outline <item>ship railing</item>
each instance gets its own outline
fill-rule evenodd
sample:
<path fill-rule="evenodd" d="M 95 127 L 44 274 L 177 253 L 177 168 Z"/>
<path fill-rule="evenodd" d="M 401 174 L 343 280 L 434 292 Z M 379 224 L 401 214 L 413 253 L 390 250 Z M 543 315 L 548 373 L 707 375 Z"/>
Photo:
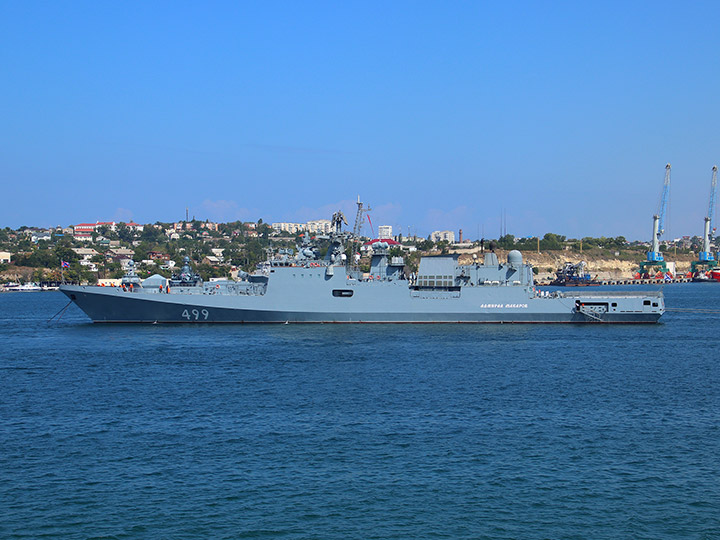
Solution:
<path fill-rule="evenodd" d="M 558 294 L 565 298 L 596 297 L 622 297 L 629 298 L 627 297 L 637 298 L 656 297 L 658 298 L 663 296 L 662 291 L 636 291 L 586 291 L 558 292 Z"/>
<path fill-rule="evenodd" d="M 222 285 L 219 287 L 184 287 L 178 286 L 174 287 L 170 287 L 170 294 L 205 295 L 225 294 L 234 295 L 261 295 L 265 294 L 267 288 L 265 284 L 241 285 L 229 284 L 231 285 Z M 153 289 L 149 292 L 158 293 L 159 291 Z"/>

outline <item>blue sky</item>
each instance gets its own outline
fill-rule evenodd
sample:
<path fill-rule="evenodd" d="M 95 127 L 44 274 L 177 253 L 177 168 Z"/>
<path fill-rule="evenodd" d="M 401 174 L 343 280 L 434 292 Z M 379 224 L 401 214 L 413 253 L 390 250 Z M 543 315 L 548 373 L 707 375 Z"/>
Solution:
<path fill-rule="evenodd" d="M 187 206 L 197 219 L 291 221 L 324 218 L 340 206 L 352 222 L 357 194 L 373 208 L 372 221 L 424 235 L 435 229 L 464 229 L 466 237 L 499 235 L 501 210 L 506 211 L 508 232 L 520 237 L 553 232 L 573 237 L 607 235 L 649 240 L 667 161 L 674 165 L 667 235 L 700 234 L 707 207 L 712 166 L 720 161 L 720 48 L 717 33 L 720 3 L 714 2 L 324 2 L 77 2 L 0 2 L 0 175 L 3 197 L 0 226 L 51 225 L 110 219 L 146 222 L 181 220 Z"/>

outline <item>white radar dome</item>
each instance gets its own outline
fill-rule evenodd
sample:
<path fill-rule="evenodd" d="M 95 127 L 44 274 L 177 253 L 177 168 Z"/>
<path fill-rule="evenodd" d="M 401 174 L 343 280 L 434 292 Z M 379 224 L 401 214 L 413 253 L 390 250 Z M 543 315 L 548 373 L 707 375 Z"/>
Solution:
<path fill-rule="evenodd" d="M 520 251 L 516 250 L 513 250 L 508 253 L 507 259 L 509 264 L 515 266 L 523 265 L 522 264 L 522 255 Z"/>

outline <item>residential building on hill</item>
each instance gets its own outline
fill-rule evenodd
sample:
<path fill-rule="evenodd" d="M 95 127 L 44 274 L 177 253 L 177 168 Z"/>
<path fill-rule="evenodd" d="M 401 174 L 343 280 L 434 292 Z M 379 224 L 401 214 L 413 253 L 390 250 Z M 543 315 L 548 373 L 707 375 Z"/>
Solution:
<path fill-rule="evenodd" d="M 134 231 L 137 232 L 142 232 L 144 229 L 144 225 L 136 223 L 131 221 L 131 222 L 126 223 L 126 225 L 129 229 Z"/>
<path fill-rule="evenodd" d="M 277 232 L 286 232 L 292 234 L 296 234 L 304 229 L 304 225 L 299 223 L 281 222 L 276 222 L 271 225 L 273 229 Z"/>
<path fill-rule="evenodd" d="M 128 248 L 120 247 L 115 247 L 107 250 L 106 256 L 114 260 L 127 259 L 131 259 L 134 255 L 134 250 Z"/>
<path fill-rule="evenodd" d="M 72 251 L 76 253 L 83 261 L 89 261 L 94 256 L 99 254 L 95 249 L 91 248 L 72 248 Z"/>
<path fill-rule="evenodd" d="M 277 222 L 272 223 L 271 226 L 276 232 L 285 232 L 291 234 L 296 234 L 305 231 L 315 234 L 323 234 L 330 233 L 332 229 L 331 221 L 326 219 L 321 219 L 319 220 L 312 220 L 305 223 Z"/>
<path fill-rule="evenodd" d="M 32 243 L 37 243 L 40 241 L 51 241 L 52 237 L 50 231 L 44 231 L 40 230 L 32 233 L 31 238 Z"/>
<path fill-rule="evenodd" d="M 106 227 L 112 231 L 117 231 L 117 223 L 113 221 L 109 222 L 98 222 L 94 223 L 82 223 L 72 226 L 72 232 L 74 240 L 85 241 L 92 241 L 92 233 L 97 231 L 100 227 Z"/>
<path fill-rule="evenodd" d="M 206 264 L 210 264 L 212 266 L 218 266 L 224 263 L 224 259 L 222 257 L 218 257 L 214 255 L 208 255 L 203 258 L 202 262 Z"/>
<path fill-rule="evenodd" d="M 393 236 L 392 231 L 392 226 L 388 225 L 381 225 L 379 226 L 378 227 L 378 238 L 381 239 L 392 239 Z"/>
<path fill-rule="evenodd" d="M 95 231 L 96 225 L 95 223 L 80 223 L 72 226 L 73 230 L 73 234 L 84 233 L 90 233 Z"/>
<path fill-rule="evenodd" d="M 170 256 L 168 254 L 156 251 L 148 251 L 147 253 L 148 259 L 155 261 L 156 260 L 169 260 Z"/>
<path fill-rule="evenodd" d="M 308 221 L 305 225 L 306 230 L 312 233 L 319 233 L 323 234 L 331 232 L 331 221 L 326 219 L 322 219 L 318 220 Z"/>
<path fill-rule="evenodd" d="M 73 238 L 76 240 L 84 242 L 88 242 L 92 241 L 92 233 L 90 232 L 78 232 L 73 234 Z"/>
<path fill-rule="evenodd" d="M 455 236 L 453 231 L 445 230 L 447 231 L 433 231 L 430 236 L 430 238 L 433 242 L 446 241 L 450 243 L 455 243 Z"/>

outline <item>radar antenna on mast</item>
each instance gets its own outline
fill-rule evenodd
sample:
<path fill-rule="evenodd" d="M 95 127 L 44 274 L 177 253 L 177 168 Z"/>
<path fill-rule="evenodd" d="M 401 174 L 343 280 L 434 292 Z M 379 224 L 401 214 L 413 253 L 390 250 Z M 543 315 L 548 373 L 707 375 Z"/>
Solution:
<path fill-rule="evenodd" d="M 348 223 L 343 212 L 339 210 L 332 215 L 331 225 L 335 233 L 340 233 L 342 229 L 342 224 L 348 225 Z"/>
<path fill-rule="evenodd" d="M 359 239 L 362 227 L 364 220 L 364 215 L 372 209 L 369 206 L 365 207 L 363 201 L 362 203 L 358 194 L 357 203 L 357 212 L 354 225 L 353 233 L 356 238 Z"/>
<path fill-rule="evenodd" d="M 372 209 L 368 206 L 365 206 L 358 194 L 357 203 L 357 211 L 354 225 L 352 238 L 350 240 L 349 245 L 350 251 L 348 259 L 348 265 L 356 270 L 359 266 L 359 261 L 358 244 L 360 241 L 361 236 L 360 235 L 365 215 Z"/>

